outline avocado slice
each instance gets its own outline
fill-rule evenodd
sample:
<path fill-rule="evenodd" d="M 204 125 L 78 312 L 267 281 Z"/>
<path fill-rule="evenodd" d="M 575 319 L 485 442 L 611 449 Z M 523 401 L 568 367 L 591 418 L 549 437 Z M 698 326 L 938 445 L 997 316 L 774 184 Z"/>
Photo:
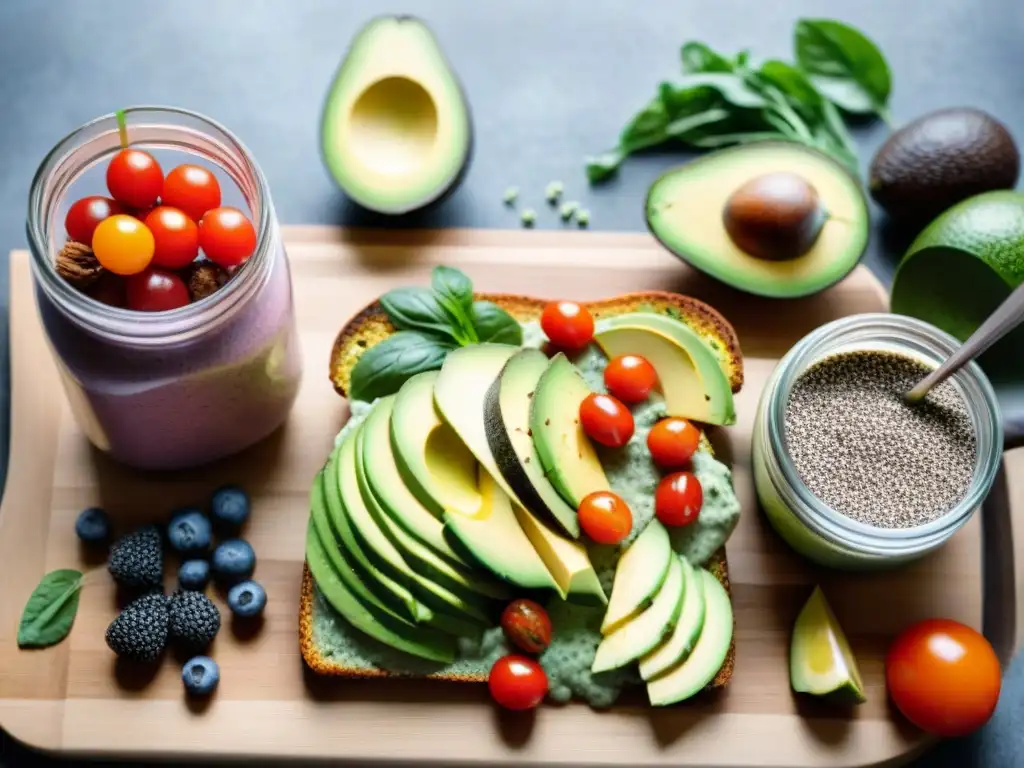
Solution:
<path fill-rule="evenodd" d="M 848 641 L 819 586 L 817 586 L 798 616 L 793 631 L 790 652 L 790 676 L 792 688 L 796 692 L 829 697 L 844 703 L 862 703 L 866 700 L 861 675 Z"/>
<path fill-rule="evenodd" d="M 869 234 L 869 216 L 865 197 L 856 179 L 840 164 L 826 155 L 800 143 L 767 141 L 718 150 L 665 173 L 649 189 L 645 207 L 648 227 L 665 248 L 697 269 L 740 290 L 767 297 L 790 298 L 813 294 L 841 280 L 856 266 L 866 248 Z M 814 188 L 824 217 L 814 243 L 800 256 L 780 260 L 756 257 L 740 248 L 732 239 L 723 220 L 727 203 L 736 191 L 755 178 L 779 173 L 794 174 Z"/>
<path fill-rule="evenodd" d="M 538 388 L 538 383 L 548 364 L 548 357 L 539 349 L 525 348 L 512 356 L 486 392 L 484 406 L 484 425 L 489 445 L 495 460 L 505 480 L 526 508 L 555 522 L 573 538 L 578 538 L 580 531 L 576 509 L 565 501 L 548 478 L 531 436 L 530 418 L 531 402 Z"/>
<path fill-rule="evenodd" d="M 660 644 L 673 629 L 681 613 L 684 597 L 684 575 L 679 556 L 670 557 L 667 575 L 663 584 L 648 608 L 603 638 L 597 649 L 591 672 L 601 672 L 619 668 L 642 657 Z"/>
<path fill-rule="evenodd" d="M 595 491 L 608 490 L 610 486 L 594 447 L 582 428 L 579 418 L 580 404 L 591 392 L 580 373 L 564 353 L 558 352 L 549 362 L 538 382 L 530 407 L 530 428 L 537 454 L 547 478 L 567 502 L 576 510 L 584 497 Z"/>
<path fill-rule="evenodd" d="M 456 650 L 456 638 L 426 627 L 407 624 L 393 624 L 393 619 L 388 613 L 379 613 L 359 600 L 348 585 L 333 568 L 315 527 L 311 521 L 308 528 L 306 546 L 306 562 L 312 576 L 321 592 L 333 608 L 350 624 L 358 630 L 390 647 L 417 657 L 445 664 L 454 662 Z"/>
<path fill-rule="evenodd" d="M 391 442 L 397 464 L 406 485 L 416 498 L 439 519 L 449 510 L 466 515 L 475 515 L 480 511 L 483 500 L 478 484 L 477 461 L 460 437 L 441 417 L 434 402 L 434 387 L 439 372 L 429 371 L 414 376 L 405 382 L 396 396 L 390 424 Z"/>
<path fill-rule="evenodd" d="M 320 140 L 323 160 L 332 177 L 353 201 L 371 210 L 386 214 L 403 214 L 438 200 L 456 187 L 469 165 L 472 146 L 472 128 L 469 108 L 459 81 L 428 27 L 418 19 L 406 15 L 377 17 L 357 32 L 331 83 L 322 112 Z"/>
<path fill-rule="evenodd" d="M 700 634 L 705 618 L 705 601 L 703 589 L 703 579 L 699 578 L 698 573 L 684 556 L 679 555 L 678 559 L 682 566 L 685 584 L 682 610 L 678 620 L 670 636 L 660 645 L 641 658 L 639 664 L 640 675 L 645 681 L 650 680 L 688 657 Z"/>
<path fill-rule="evenodd" d="M 668 316 L 644 312 L 636 312 L 603 319 L 595 333 L 595 341 L 609 358 L 627 354 L 643 355 L 652 365 L 658 374 L 658 387 L 664 395 L 668 415 L 691 419 L 709 424 L 728 425 L 735 423 L 736 417 L 734 401 L 729 380 L 707 342 L 685 324 Z"/>
<path fill-rule="evenodd" d="M 624 625 L 643 610 L 647 608 L 666 580 L 673 555 L 667 530 L 657 518 L 652 518 L 647 526 L 626 550 L 618 562 L 608 606 L 600 631 L 605 637 Z"/>
<path fill-rule="evenodd" d="M 734 626 L 732 605 L 726 590 L 711 573 L 699 568 L 698 575 L 702 582 L 706 603 L 706 614 L 703 628 L 692 652 L 686 660 L 647 682 L 648 697 L 652 705 L 661 706 L 677 703 L 696 695 L 713 680 L 727 658 L 733 637 Z"/>

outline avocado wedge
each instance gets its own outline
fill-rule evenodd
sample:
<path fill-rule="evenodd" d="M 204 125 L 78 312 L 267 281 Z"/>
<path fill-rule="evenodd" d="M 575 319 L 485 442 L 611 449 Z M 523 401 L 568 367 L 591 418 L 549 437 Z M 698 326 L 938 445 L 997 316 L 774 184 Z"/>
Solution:
<path fill-rule="evenodd" d="M 615 574 L 607 611 L 600 629 L 602 635 L 607 636 L 621 627 L 649 606 L 667 578 L 673 555 L 667 530 L 657 518 L 653 518 L 627 549 L 620 559 Z"/>
<path fill-rule="evenodd" d="M 863 703 L 865 699 L 862 678 L 848 641 L 819 586 L 814 590 L 798 616 L 793 631 L 790 652 L 790 672 L 791 686 L 795 692 L 828 697 L 842 703 Z"/>
<path fill-rule="evenodd" d="M 682 611 L 671 634 L 665 641 L 640 659 L 639 668 L 641 676 L 646 682 L 686 659 L 692 650 L 701 632 L 705 616 L 705 601 L 703 587 L 703 579 L 699 577 L 699 573 L 684 556 L 678 556 L 683 572 L 684 583 Z"/>
<path fill-rule="evenodd" d="M 329 88 L 322 114 L 320 140 L 323 161 L 334 179 L 352 200 L 370 210 L 386 214 L 402 214 L 433 203 L 454 189 L 467 169 L 472 151 L 472 127 L 468 104 L 459 81 L 433 34 L 421 20 L 404 15 L 377 17 L 368 23 L 356 34 Z"/>

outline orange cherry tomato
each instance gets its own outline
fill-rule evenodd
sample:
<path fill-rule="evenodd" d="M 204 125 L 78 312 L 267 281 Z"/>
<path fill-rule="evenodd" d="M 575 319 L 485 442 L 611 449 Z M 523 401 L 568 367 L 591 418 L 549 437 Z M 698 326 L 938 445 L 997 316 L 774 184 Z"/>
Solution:
<path fill-rule="evenodd" d="M 551 643 L 552 627 L 550 618 L 546 610 L 536 602 L 526 599 L 517 599 L 508 604 L 502 614 L 500 623 L 505 635 L 515 646 L 528 653 L 538 654 L 544 651 Z"/>
<path fill-rule="evenodd" d="M 607 387 L 610 392 L 624 402 L 635 403 L 646 400 L 657 381 L 657 374 L 652 364 L 643 357 L 636 355 L 623 355 L 610 360 L 604 371 L 604 380 Z"/>
<path fill-rule="evenodd" d="M 234 207 L 220 207 L 205 212 L 199 224 L 199 244 L 206 256 L 212 261 L 224 268 L 236 266 L 246 261 L 256 249 L 257 239 L 253 225 L 243 212 Z"/>
<path fill-rule="evenodd" d="M 703 502 L 703 493 L 700 481 L 692 472 L 677 472 L 666 476 L 660 481 L 655 493 L 655 514 L 660 521 L 667 526 L 684 526 L 697 521 Z"/>
<path fill-rule="evenodd" d="M 546 304 L 541 317 L 541 328 L 554 346 L 570 352 L 581 350 L 591 342 L 594 332 L 594 320 L 590 312 L 578 303 L 569 301 L 554 301 Z"/>
<path fill-rule="evenodd" d="M 612 545 L 617 544 L 627 537 L 632 528 L 632 515 L 629 506 L 620 496 L 610 491 L 595 491 L 583 498 L 578 509 L 578 517 L 581 528 L 595 543 Z"/>
<path fill-rule="evenodd" d="M 670 417 L 661 420 L 654 425 L 648 434 L 647 444 L 653 460 L 663 469 L 678 469 L 686 465 L 698 448 L 701 431 L 684 418 Z"/>
<path fill-rule="evenodd" d="M 151 207 L 157 200 L 162 190 L 164 179 L 162 170 L 156 159 L 149 153 L 141 150 L 128 148 L 120 150 L 112 159 L 107 168 L 106 175 L 107 186 L 111 194 L 118 202 L 133 208 L 143 209 Z"/>
<path fill-rule="evenodd" d="M 70 238 L 75 241 L 86 244 L 91 244 L 93 234 L 97 225 L 102 221 L 110 216 L 125 212 L 123 207 L 119 203 L 112 199 L 100 196 L 90 196 L 78 200 L 68 210 L 65 220 L 65 228 Z"/>
<path fill-rule="evenodd" d="M 140 273 L 151 263 L 155 249 L 155 241 L 152 233 L 144 223 L 133 217 L 123 214 L 118 214 L 106 218 L 97 225 L 92 238 L 92 247 L 96 258 L 104 268 L 118 275 L 126 276 Z"/>
<path fill-rule="evenodd" d="M 923 730 L 942 737 L 954 737 L 969 734 L 986 723 L 996 709 L 1001 687 L 1001 666 L 993 648 L 983 635 L 968 626 L 949 619 L 937 618 L 918 622 L 904 630 L 891 645 L 885 664 L 887 690 L 897 707 L 910 721 Z"/>
<path fill-rule="evenodd" d="M 162 204 L 178 208 L 195 221 L 199 221 L 207 211 L 218 208 L 221 202 L 221 190 L 216 176 L 208 169 L 202 166 L 190 164 L 182 164 L 171 170 L 164 181 L 161 196 Z"/>
<path fill-rule="evenodd" d="M 199 241 L 198 225 L 180 209 L 161 205 L 148 214 L 144 222 L 153 234 L 155 245 L 153 264 L 169 269 L 181 269 L 190 264 L 198 255 Z"/>
<path fill-rule="evenodd" d="M 603 394 L 591 393 L 581 402 L 579 414 L 580 421 L 584 431 L 590 438 L 603 445 L 616 448 L 624 446 L 632 437 L 635 427 L 632 413 L 615 397 Z"/>
<path fill-rule="evenodd" d="M 547 693 L 549 685 L 547 676 L 540 664 L 529 657 L 518 655 L 508 655 L 499 659 L 491 668 L 488 680 L 489 689 L 492 697 L 496 703 L 510 710 L 525 710 L 532 709 L 539 705 Z"/>

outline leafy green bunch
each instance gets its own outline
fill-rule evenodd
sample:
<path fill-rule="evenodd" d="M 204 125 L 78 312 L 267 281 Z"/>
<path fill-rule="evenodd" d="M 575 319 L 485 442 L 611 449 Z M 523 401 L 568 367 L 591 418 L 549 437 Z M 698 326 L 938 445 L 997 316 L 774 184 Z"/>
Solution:
<path fill-rule="evenodd" d="M 888 101 L 891 89 L 890 68 L 877 46 L 858 30 L 834 20 L 798 20 L 794 33 L 795 64 L 774 58 L 756 64 L 746 49 L 733 56 L 722 55 L 701 42 L 686 42 L 680 51 L 684 76 L 679 83 L 661 82 L 655 97 L 626 124 L 615 147 L 586 160 L 586 173 L 592 184 L 611 177 L 630 153 L 671 142 L 702 150 L 769 139 L 797 141 L 827 153 L 847 166 L 856 176 L 859 172 L 856 150 L 842 114 L 876 114 L 888 123 Z"/>

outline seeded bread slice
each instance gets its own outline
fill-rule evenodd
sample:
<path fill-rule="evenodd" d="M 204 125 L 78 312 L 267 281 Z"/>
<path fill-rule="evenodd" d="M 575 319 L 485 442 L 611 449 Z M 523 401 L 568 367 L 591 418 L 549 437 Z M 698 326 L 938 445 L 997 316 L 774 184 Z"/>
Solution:
<path fill-rule="evenodd" d="M 713 308 L 693 298 L 667 292 L 652 291 L 626 294 L 585 304 L 596 319 L 638 311 L 646 311 L 669 315 L 685 323 L 707 341 L 716 354 L 734 392 L 738 392 L 743 385 L 743 358 L 735 331 L 725 318 Z M 345 397 L 353 367 L 363 352 L 396 331 L 378 302 L 372 302 L 342 328 L 335 340 L 329 361 L 329 378 L 338 394 Z M 305 662 L 315 674 L 352 678 L 389 677 L 389 673 L 378 668 L 350 666 L 333 659 L 318 645 L 314 633 L 315 583 L 308 569 L 304 565 L 299 623 L 300 648 Z M 502 294 L 477 294 L 476 299 L 494 301 L 521 322 L 538 321 L 546 301 L 525 296 Z M 725 549 L 721 548 L 705 566 L 731 594 Z M 732 677 L 735 655 L 735 638 L 725 661 L 709 688 L 724 687 Z M 486 682 L 486 675 L 448 674 L 441 672 L 427 677 L 455 682 Z M 710 444 L 704 439 L 703 444 L 710 450 Z"/>

